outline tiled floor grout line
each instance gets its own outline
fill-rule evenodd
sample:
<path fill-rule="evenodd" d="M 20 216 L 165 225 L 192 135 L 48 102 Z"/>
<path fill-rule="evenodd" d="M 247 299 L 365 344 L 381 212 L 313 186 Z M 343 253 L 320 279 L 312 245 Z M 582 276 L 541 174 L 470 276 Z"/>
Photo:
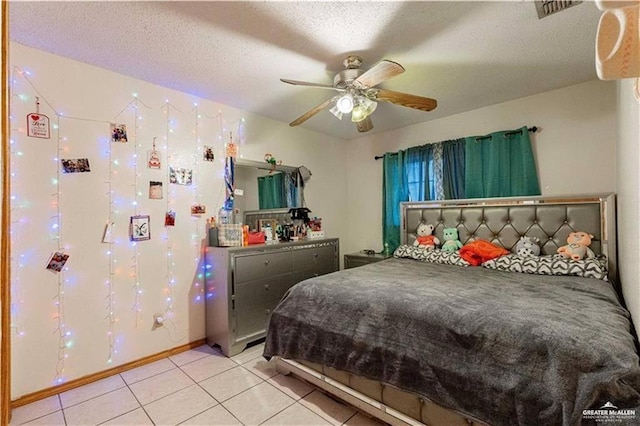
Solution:
<path fill-rule="evenodd" d="M 130 387 L 129 385 L 121 374 L 120 373 L 121 378 L 125 383 L 126 386 L 129 390 L 138 404 L 139 408 L 142 409 L 145 414 L 150 421 L 155 425 L 155 422 L 151 418 L 146 410 L 136 395 Z M 125 413 L 118 416 L 116 418 L 121 416 L 128 413 Z M 134 411 L 138 408 L 131 410 Z M 105 423 L 107 422 L 102 422 Z"/>
<path fill-rule="evenodd" d="M 177 369 L 188 378 L 191 384 L 161 397 L 148 402 L 148 404 L 161 400 L 195 385 L 213 400 L 216 404 L 177 423 L 178 425 L 188 421 L 218 406 L 227 414 L 241 425 L 245 424 L 225 406 L 226 402 L 266 382 L 273 391 L 281 393 L 291 399 L 291 403 L 261 422 L 260 424 L 267 422 L 287 410 L 297 405 L 317 415 L 326 422 L 334 423 L 300 402 L 307 396 L 313 393 L 314 389 L 303 395 L 295 393 L 291 395 L 281 390 L 277 381 L 270 381 L 281 374 L 276 371 L 274 375 L 269 372 L 265 372 L 257 359 L 261 358 L 261 353 L 257 350 L 250 359 L 233 359 L 225 357 L 233 361 L 233 366 L 201 380 L 197 381 L 182 368 L 196 362 L 201 361 L 208 357 L 219 357 L 224 355 L 216 351 L 212 353 L 206 352 L 200 357 L 180 365 L 170 357 L 166 357 L 172 367 L 168 369 L 129 383 L 125 379 L 122 373 L 117 374 L 124 385 L 63 408 L 61 393 L 56 394 L 57 400 L 62 421 L 65 426 L 70 426 L 66 418 L 66 410 L 76 406 L 117 391 L 126 387 L 137 403 L 137 407 L 96 424 L 100 425 L 129 414 L 141 408 L 148 421 L 155 425 L 156 423 L 133 390 L 131 386 Z M 240 366 L 243 371 L 259 378 L 259 382 L 223 400 L 218 400 L 200 384 L 205 381 L 230 371 Z M 57 410 L 29 420 L 24 424 L 29 424 L 34 421 L 59 412 Z M 340 424 L 344 425 L 357 416 L 359 411 L 356 411 Z"/>

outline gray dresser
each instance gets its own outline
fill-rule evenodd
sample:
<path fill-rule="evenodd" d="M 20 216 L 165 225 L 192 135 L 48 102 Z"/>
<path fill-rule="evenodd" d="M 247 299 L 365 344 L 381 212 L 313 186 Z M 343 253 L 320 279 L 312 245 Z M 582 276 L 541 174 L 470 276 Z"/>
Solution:
<path fill-rule="evenodd" d="M 225 355 L 232 356 L 241 352 L 248 344 L 265 336 L 270 314 L 287 290 L 296 283 L 308 278 L 333 272 L 339 270 L 339 242 L 337 238 L 331 238 L 241 247 L 206 247 L 206 301 L 205 308 L 207 341 L 209 345 L 219 345 Z"/>

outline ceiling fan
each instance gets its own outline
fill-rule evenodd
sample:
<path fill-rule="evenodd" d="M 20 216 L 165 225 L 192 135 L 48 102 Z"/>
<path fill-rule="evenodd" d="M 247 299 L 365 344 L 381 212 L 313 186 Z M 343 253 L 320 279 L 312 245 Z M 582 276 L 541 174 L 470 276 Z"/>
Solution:
<path fill-rule="evenodd" d="M 376 110 L 378 100 L 424 111 L 430 111 L 436 108 L 438 102 L 434 99 L 374 87 L 379 84 L 406 71 L 400 64 L 389 60 L 382 60 L 368 70 L 361 70 L 362 58 L 355 55 L 349 55 L 343 62 L 345 69 L 335 75 L 333 85 L 319 84 L 287 79 L 281 79 L 281 81 L 289 84 L 334 90 L 341 93 L 328 99 L 305 113 L 289 124 L 293 127 L 299 125 L 325 108 L 331 106 L 330 112 L 340 120 L 344 114 L 351 113 L 351 121 L 355 123 L 359 132 L 367 132 L 373 128 L 373 124 L 369 116 Z"/>

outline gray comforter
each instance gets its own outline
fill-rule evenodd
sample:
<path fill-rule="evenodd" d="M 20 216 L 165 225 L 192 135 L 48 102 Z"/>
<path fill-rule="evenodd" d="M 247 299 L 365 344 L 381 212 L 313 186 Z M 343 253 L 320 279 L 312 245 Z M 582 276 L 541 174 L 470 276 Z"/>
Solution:
<path fill-rule="evenodd" d="M 545 276 L 427 263 L 409 259 L 391 259 L 303 281 L 289 291 L 272 314 L 263 355 L 314 362 L 394 385 L 421 394 L 436 403 L 494 425 L 580 425 L 583 409 L 597 409 L 610 402 L 621 409 L 640 407 L 640 369 L 627 311 L 621 306 L 611 285 L 601 280 L 563 276 Z M 635 421 L 640 421 L 639 410 Z"/>

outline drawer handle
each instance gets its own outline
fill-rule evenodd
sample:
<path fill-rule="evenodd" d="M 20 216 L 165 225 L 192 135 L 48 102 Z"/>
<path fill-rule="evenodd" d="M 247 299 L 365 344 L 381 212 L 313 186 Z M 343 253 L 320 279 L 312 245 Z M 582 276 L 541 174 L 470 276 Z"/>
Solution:
<path fill-rule="evenodd" d="M 320 255 L 318 253 L 314 253 L 314 257 L 316 258 Z"/>
<path fill-rule="evenodd" d="M 265 263 L 263 264 L 268 265 L 270 261 L 268 260 L 267 260 L 263 262 Z"/>
<path fill-rule="evenodd" d="M 269 284 L 265 284 L 264 286 L 265 290 L 267 290 L 268 291 L 270 287 L 269 288 Z"/>
<path fill-rule="evenodd" d="M 266 309 L 266 315 L 269 315 L 271 311 L 268 309 Z"/>

